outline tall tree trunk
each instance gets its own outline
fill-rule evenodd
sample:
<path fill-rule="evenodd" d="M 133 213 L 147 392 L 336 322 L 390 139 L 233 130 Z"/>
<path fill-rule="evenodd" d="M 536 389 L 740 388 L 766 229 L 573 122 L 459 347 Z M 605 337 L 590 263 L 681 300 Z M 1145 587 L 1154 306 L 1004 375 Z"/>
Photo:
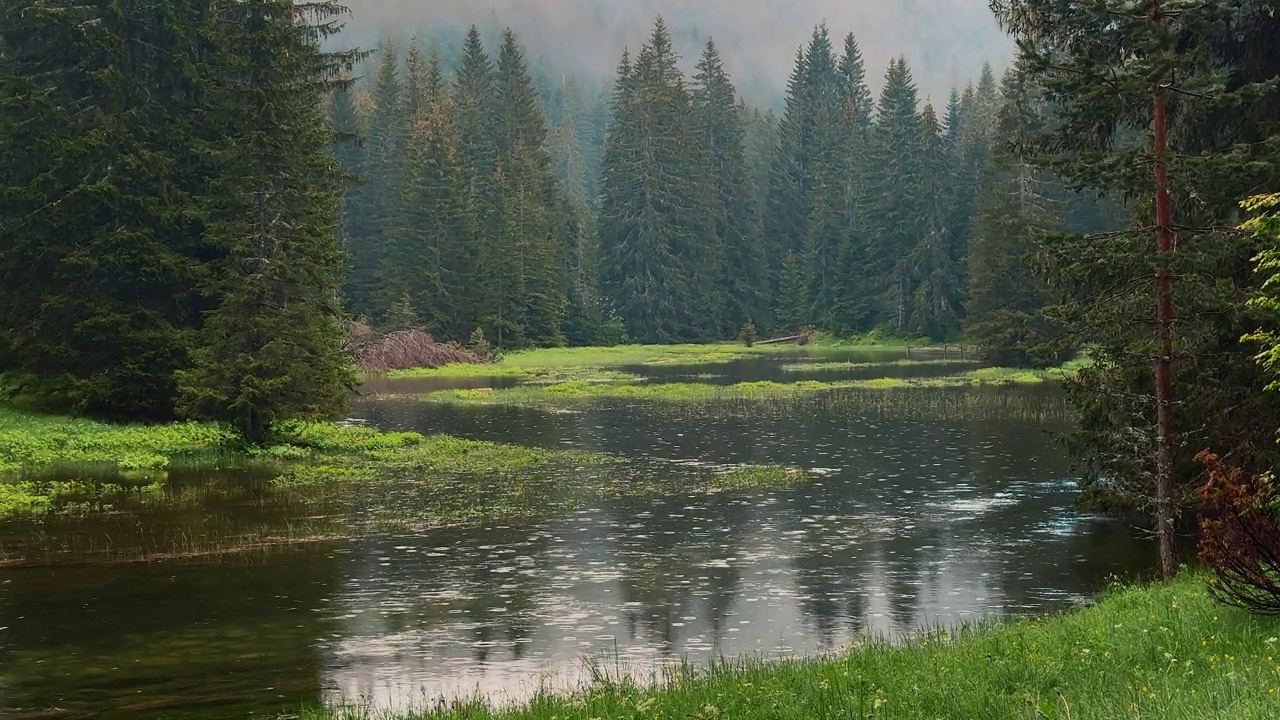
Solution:
<path fill-rule="evenodd" d="M 1157 88 L 1154 104 L 1154 157 L 1156 192 L 1156 220 L 1158 264 L 1156 283 L 1157 296 L 1156 311 L 1158 350 L 1155 366 L 1158 453 L 1156 467 L 1157 530 L 1162 574 L 1166 579 L 1172 577 L 1177 569 L 1174 542 L 1172 479 L 1175 449 L 1172 383 L 1173 307 L 1168 255 L 1173 251 L 1173 236 L 1170 199 L 1168 187 L 1166 112 L 1164 88 Z M 1151 20 L 1158 25 L 1164 21 L 1160 0 L 1152 0 Z"/>

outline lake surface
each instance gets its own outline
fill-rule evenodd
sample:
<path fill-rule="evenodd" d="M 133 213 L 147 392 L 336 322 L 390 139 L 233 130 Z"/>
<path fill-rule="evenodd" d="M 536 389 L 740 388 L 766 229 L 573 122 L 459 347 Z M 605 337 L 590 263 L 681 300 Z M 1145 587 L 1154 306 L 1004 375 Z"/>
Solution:
<path fill-rule="evenodd" d="M 270 717 L 301 705 L 348 698 L 399 708 L 433 697 L 483 693 L 498 703 L 527 696 L 541 682 L 563 687 L 581 681 L 588 659 L 611 673 L 645 674 L 666 663 L 741 656 L 772 657 L 833 651 L 865 632 L 895 635 L 987 617 L 1051 611 L 1086 599 L 1112 577 L 1148 570 L 1155 550 L 1122 524 L 1076 513 L 1070 463 L 1051 437 L 1071 428 L 1062 396 L 1052 387 L 914 389 L 876 406 L 843 401 L 838 394 L 782 403 L 671 405 L 602 403 L 568 410 L 445 406 L 406 396 L 358 401 L 357 416 L 377 426 L 541 446 L 565 446 L 689 464 L 789 464 L 816 472 L 816 483 L 766 492 L 612 500 L 526 523 L 329 541 L 240 557 L 143 564 L 70 564 L 0 571 L 0 714 L 12 718 Z M 89 523 L 0 524 L 0 537 L 101 546 L 132 535 L 268 521 L 288 513 L 259 494 L 215 503 Z M 662 382 L 705 374 L 731 380 L 864 378 L 868 368 L 801 373 L 781 369 L 789 358 L 696 367 L 631 368 Z M 956 372 L 955 366 L 880 367 L 879 375 L 905 377 Z"/>

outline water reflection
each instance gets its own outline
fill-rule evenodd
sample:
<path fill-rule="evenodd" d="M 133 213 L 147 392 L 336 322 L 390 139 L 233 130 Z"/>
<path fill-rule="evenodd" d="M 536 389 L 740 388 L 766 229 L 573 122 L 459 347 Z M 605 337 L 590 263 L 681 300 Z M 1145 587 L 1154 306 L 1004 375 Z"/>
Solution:
<path fill-rule="evenodd" d="M 565 445 L 632 456 L 696 462 L 794 464 L 823 472 L 808 486 L 769 492 L 611 500 L 538 522 L 365 538 L 237 560 L 113 567 L 71 566 L 0 572 L 0 710 L 8 717 L 235 717 L 271 713 L 323 697 L 367 698 L 382 706 L 405 706 L 428 698 L 482 693 L 498 702 L 526 697 L 543 682 L 564 687 L 584 677 L 583 658 L 598 658 L 608 671 L 645 674 L 666 663 L 748 655 L 795 655 L 835 650 L 864 632 L 897 636 L 925 626 L 1062 607 L 1096 590 L 1107 576 L 1147 568 L 1152 549 L 1122 526 L 1075 513 L 1068 460 L 1048 436 L 1069 426 L 1046 389 L 949 390 L 937 407 L 983 392 L 996 412 L 902 413 L 823 400 L 752 406 L 748 412 L 710 406 L 598 405 L 570 413 L 499 407 L 457 408 L 404 399 L 364 400 L 358 412 L 380 426 L 540 445 Z"/>

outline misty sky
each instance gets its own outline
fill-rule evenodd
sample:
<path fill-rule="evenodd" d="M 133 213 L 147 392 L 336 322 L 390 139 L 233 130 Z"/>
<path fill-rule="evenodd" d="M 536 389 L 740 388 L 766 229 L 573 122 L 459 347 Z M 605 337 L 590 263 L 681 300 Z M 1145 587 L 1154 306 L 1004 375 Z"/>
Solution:
<path fill-rule="evenodd" d="M 998 74 L 1012 53 L 1012 42 L 1000 31 L 985 0 L 345 0 L 354 13 L 348 24 L 350 40 L 366 47 L 376 44 L 378 34 L 388 28 L 401 32 L 436 26 L 464 28 L 473 22 L 486 31 L 508 24 L 520 34 L 532 60 L 542 55 L 560 67 L 597 75 L 612 75 L 623 47 L 637 48 L 644 40 L 658 13 L 668 22 L 688 68 L 696 59 L 696 51 L 708 34 L 714 37 L 741 92 L 754 102 L 766 102 L 783 90 L 798 46 L 807 40 L 814 26 L 825 19 L 837 44 L 847 32 L 854 31 L 867 61 L 870 85 L 877 92 L 889 57 L 905 54 L 924 98 L 930 95 L 936 105 L 944 105 L 949 87 L 976 79 L 984 60 L 992 63 Z"/>

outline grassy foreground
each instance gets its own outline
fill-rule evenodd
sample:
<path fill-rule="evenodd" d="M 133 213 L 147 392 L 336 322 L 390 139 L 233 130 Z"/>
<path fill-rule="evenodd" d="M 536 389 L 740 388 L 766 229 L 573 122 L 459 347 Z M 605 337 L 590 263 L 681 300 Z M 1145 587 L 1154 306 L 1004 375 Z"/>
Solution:
<path fill-rule="evenodd" d="M 624 682 L 601 681 L 572 696 L 542 695 L 520 709 L 493 710 L 478 702 L 400 715 L 418 720 L 602 720 L 606 718 L 778 720 L 841 718 L 1017 720 L 1114 720 L 1118 718 L 1176 720 L 1259 720 L 1280 716 L 1280 620 L 1259 618 L 1217 604 L 1208 597 L 1202 576 L 1187 574 L 1171 584 L 1118 590 L 1086 609 L 1041 619 L 1018 620 L 964 630 L 953 635 L 937 634 L 897 646 L 867 641 L 838 656 L 820 660 L 730 664 L 703 670 L 681 669 L 651 689 Z M 349 719 L 387 717 L 355 707 L 304 712 L 306 720 Z"/>

